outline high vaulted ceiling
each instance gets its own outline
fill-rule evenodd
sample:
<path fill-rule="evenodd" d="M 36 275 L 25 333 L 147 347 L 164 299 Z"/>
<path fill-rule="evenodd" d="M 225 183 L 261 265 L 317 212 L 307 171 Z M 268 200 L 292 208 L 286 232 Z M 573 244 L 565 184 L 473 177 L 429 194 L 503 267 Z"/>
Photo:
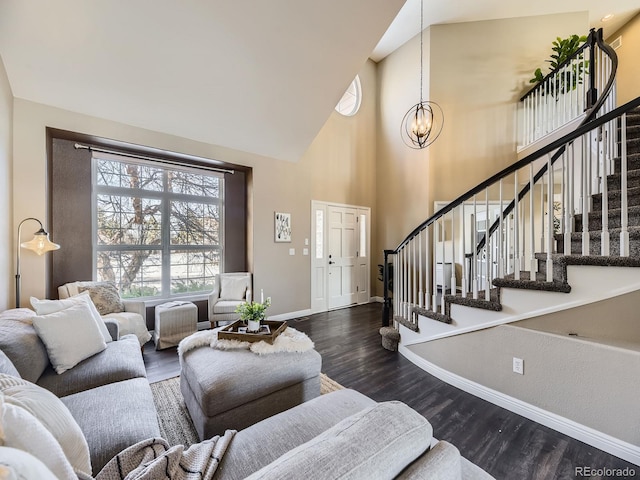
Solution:
<path fill-rule="evenodd" d="M 507 0 L 408 0 L 372 53 L 371 57 L 376 63 L 420 32 L 420 3 L 423 1 L 425 28 L 430 25 L 499 19 L 565 13 L 587 11 L 591 28 L 603 28 L 605 37 L 611 35 L 640 11 L 640 1 L 633 0 Z M 608 14 L 615 14 L 612 18 L 604 22 L 600 20 Z M 578 34 L 585 34 L 588 32 L 574 32 Z"/>
<path fill-rule="evenodd" d="M 57 0 L 0 0 L 0 53 L 15 97 L 148 129 L 278 159 L 296 161 L 305 153 L 345 90 L 369 56 L 377 62 L 419 32 L 420 0 L 391 0 L 214 0 Z M 608 28 L 610 34 L 640 8 L 637 0 L 536 0 L 425 0 L 425 25 L 589 10 L 593 27 L 605 13 L 617 13 Z"/>

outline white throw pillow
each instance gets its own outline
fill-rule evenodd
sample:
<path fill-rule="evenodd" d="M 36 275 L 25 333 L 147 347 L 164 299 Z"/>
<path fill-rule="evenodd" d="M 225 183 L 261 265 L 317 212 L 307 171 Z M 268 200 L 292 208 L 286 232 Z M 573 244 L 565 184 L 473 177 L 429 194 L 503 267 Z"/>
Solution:
<path fill-rule="evenodd" d="M 62 373 L 76 365 L 83 360 L 105 349 L 106 345 L 102 334 L 92 316 L 88 305 L 84 301 L 63 310 L 46 315 L 33 317 L 32 322 L 38 335 L 46 347 L 50 362 L 58 374 Z"/>
<path fill-rule="evenodd" d="M 27 452 L 40 460 L 59 480 L 77 479 L 72 467 L 66 458 L 60 445 L 49 431 L 32 415 L 28 411 L 5 402 L 4 394 L 0 394 L 0 437 L 2 445 Z"/>
<path fill-rule="evenodd" d="M 27 479 L 50 480 L 57 480 L 56 476 L 39 459 L 24 451 L 9 447 L 4 447 L 0 446 L 0 479 Z"/>
<path fill-rule="evenodd" d="M 0 374 L 0 390 L 4 395 L 5 404 L 10 404 L 25 410 L 35 417 L 53 436 L 60 445 L 66 457 L 75 470 L 90 475 L 92 471 L 88 444 L 79 426 L 64 403 L 51 392 L 39 386 L 25 380 L 4 374 Z"/>
<path fill-rule="evenodd" d="M 93 317 L 101 332 L 107 344 L 113 340 L 103 320 L 91 299 L 89 292 L 85 291 L 77 295 L 64 299 L 58 300 L 38 299 L 34 297 L 30 297 L 31 304 L 37 315 L 45 315 L 63 310 L 79 302 L 86 302 L 90 309 Z"/>
<path fill-rule="evenodd" d="M 227 300 L 244 300 L 245 298 L 247 287 L 247 279 L 244 277 L 229 277 L 221 276 L 221 287 L 220 298 Z"/>

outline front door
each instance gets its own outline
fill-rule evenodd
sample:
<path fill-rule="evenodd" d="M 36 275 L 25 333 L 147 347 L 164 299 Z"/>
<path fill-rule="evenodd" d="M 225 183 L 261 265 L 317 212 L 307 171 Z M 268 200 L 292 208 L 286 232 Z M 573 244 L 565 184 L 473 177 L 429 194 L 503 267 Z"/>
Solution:
<path fill-rule="evenodd" d="M 359 303 L 367 303 L 370 299 L 370 263 L 369 258 L 370 238 L 370 208 L 345 205 L 333 205 L 322 202 L 312 201 L 312 234 L 311 283 L 311 308 L 314 313 L 343 307 Z"/>
<path fill-rule="evenodd" d="M 357 283 L 357 237 L 358 233 L 357 224 L 357 208 L 329 206 L 328 213 L 328 308 L 332 309 L 351 305 L 357 302 L 357 293 L 356 289 Z"/>

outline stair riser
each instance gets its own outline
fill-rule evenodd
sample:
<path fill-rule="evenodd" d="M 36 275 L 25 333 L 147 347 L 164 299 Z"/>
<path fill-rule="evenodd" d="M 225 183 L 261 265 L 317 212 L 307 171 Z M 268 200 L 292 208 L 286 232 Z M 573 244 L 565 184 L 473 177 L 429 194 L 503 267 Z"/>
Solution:
<path fill-rule="evenodd" d="M 640 170 L 640 154 L 630 155 L 628 152 L 627 159 L 627 170 L 629 171 L 636 170 Z M 614 173 L 621 173 L 621 158 L 614 158 Z"/>
<path fill-rule="evenodd" d="M 627 125 L 626 132 L 627 140 L 640 138 L 640 122 L 637 123 L 639 124 L 633 125 Z M 622 129 L 621 127 L 618 127 L 617 131 L 618 137 L 617 137 L 619 140 Z"/>
<path fill-rule="evenodd" d="M 556 263 L 551 262 L 553 263 L 553 280 L 560 282 L 566 282 L 567 280 L 565 277 L 565 269 L 561 266 Z M 538 259 L 538 272 L 546 272 L 547 260 L 545 259 Z"/>
<path fill-rule="evenodd" d="M 617 175 L 610 175 L 607 179 L 607 186 L 610 191 L 619 190 L 621 189 L 621 176 Z M 640 187 L 640 175 L 633 175 L 631 176 L 627 175 L 627 187 L 629 188 Z"/>
<path fill-rule="evenodd" d="M 609 192 L 608 199 L 608 209 L 617 209 L 621 208 L 621 198 L 619 194 L 619 190 L 614 192 Z M 633 190 L 628 191 L 627 204 L 629 206 L 640 206 L 640 193 Z M 602 210 L 602 198 L 600 194 L 592 195 L 592 211 L 598 212 Z"/>
<path fill-rule="evenodd" d="M 610 238 L 610 251 L 609 255 L 614 256 L 618 256 L 620 252 L 619 236 L 613 233 Z M 589 255 L 601 255 L 601 243 L 599 239 L 595 239 L 591 238 L 589 246 Z M 631 239 L 629 243 L 630 245 L 630 256 L 635 257 L 640 257 L 640 239 Z M 580 255 L 582 254 L 582 242 L 579 240 L 572 240 L 571 245 L 571 254 Z M 564 246 L 562 242 L 558 240 L 557 245 L 557 249 L 558 253 L 564 253 Z"/>
<path fill-rule="evenodd" d="M 589 216 L 589 230 L 602 230 L 602 221 L 601 214 Z M 621 219 L 619 213 L 614 215 L 609 215 L 608 229 L 621 228 Z M 628 226 L 640 226 L 640 215 L 630 215 L 628 217 Z M 580 215 L 575 217 L 575 224 L 574 231 L 578 232 L 582 231 L 582 216 Z"/>
<path fill-rule="evenodd" d="M 640 138 L 627 138 L 627 153 L 628 155 L 640 153 Z M 618 150 L 621 151 L 621 149 Z"/>
<path fill-rule="evenodd" d="M 634 114 L 627 114 L 626 122 L 627 126 L 627 127 L 640 125 L 640 114 L 636 113 L 632 113 Z"/>

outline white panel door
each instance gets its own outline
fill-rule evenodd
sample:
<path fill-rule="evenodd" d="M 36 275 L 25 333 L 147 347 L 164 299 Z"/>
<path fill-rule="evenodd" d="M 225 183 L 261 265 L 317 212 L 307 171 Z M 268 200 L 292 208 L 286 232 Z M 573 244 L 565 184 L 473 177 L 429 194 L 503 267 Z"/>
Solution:
<path fill-rule="evenodd" d="M 319 201 L 312 201 L 311 216 L 311 230 L 312 234 L 311 255 L 311 311 L 315 313 L 362 303 L 368 303 L 370 299 L 370 230 L 370 208 L 346 205 L 334 205 Z"/>
<path fill-rule="evenodd" d="M 339 308 L 357 303 L 357 253 L 358 241 L 357 212 L 356 208 L 333 206 L 329 205 L 327 209 L 328 223 L 328 309 Z"/>

